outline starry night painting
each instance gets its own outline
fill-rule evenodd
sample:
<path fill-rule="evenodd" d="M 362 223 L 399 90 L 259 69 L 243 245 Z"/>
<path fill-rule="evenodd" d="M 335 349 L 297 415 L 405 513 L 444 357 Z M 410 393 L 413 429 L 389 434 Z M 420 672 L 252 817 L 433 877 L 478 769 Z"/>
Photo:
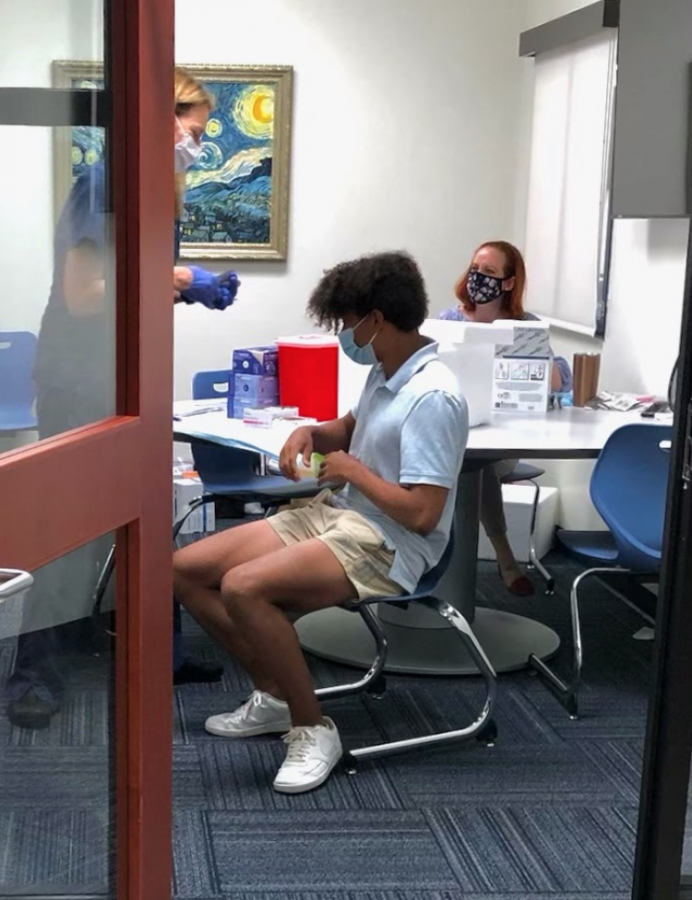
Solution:
<path fill-rule="evenodd" d="M 203 139 L 201 156 L 187 174 L 182 230 L 181 257 L 185 259 L 287 259 L 292 85 L 292 66 L 260 66 L 184 65 L 185 69 L 202 82 L 215 100 Z M 70 181 L 59 189 L 61 206 L 70 186 L 83 170 L 101 157 L 104 145 L 103 131 L 97 128 L 72 128 L 68 148 L 63 134 L 56 141 L 56 181 L 61 180 L 57 170 L 68 168 Z M 55 62 L 56 86 L 101 88 L 103 83 L 98 63 Z"/>
<path fill-rule="evenodd" d="M 54 207 L 57 220 L 73 184 L 85 171 L 103 158 L 105 147 L 105 130 L 94 126 L 74 126 L 54 128 Z M 57 88 L 79 89 L 97 91 L 103 90 L 103 76 L 101 63 L 86 61 L 54 61 L 53 66 L 53 85 Z"/>
<path fill-rule="evenodd" d="M 214 98 L 215 106 L 209 118 L 199 160 L 188 172 L 183 221 L 181 255 L 185 258 L 286 258 L 287 238 L 292 69 L 288 67 L 238 67 L 185 65 L 186 70 L 202 81 Z"/>

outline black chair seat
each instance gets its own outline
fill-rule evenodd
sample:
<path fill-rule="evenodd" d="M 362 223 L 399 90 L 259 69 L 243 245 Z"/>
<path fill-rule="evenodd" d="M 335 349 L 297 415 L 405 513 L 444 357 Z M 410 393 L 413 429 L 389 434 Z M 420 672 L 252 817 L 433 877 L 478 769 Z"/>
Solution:
<path fill-rule="evenodd" d="M 539 467 L 523 462 L 518 462 L 513 470 L 506 475 L 502 477 L 501 481 L 505 484 L 510 484 L 525 481 L 533 480 L 545 474 L 545 470 Z"/>

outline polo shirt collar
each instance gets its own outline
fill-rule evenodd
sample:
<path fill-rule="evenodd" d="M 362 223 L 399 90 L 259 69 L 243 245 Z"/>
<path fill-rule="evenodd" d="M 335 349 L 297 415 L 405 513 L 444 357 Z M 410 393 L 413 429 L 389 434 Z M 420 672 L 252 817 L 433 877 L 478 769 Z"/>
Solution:
<path fill-rule="evenodd" d="M 438 346 L 437 342 L 431 341 L 411 356 L 389 379 L 385 381 L 383 386 L 387 388 L 392 394 L 396 394 L 415 374 L 431 361 L 437 358 Z"/>

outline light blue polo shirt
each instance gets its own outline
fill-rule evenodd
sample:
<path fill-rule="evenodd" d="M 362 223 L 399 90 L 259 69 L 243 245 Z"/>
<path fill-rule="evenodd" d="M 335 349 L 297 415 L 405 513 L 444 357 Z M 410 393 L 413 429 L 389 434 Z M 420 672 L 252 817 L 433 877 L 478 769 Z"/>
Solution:
<path fill-rule="evenodd" d="M 410 593 L 415 588 L 424 573 L 434 567 L 441 557 L 448 542 L 453 516 L 457 483 L 468 438 L 468 410 L 454 374 L 438 359 L 437 343 L 431 342 L 413 354 L 388 381 L 380 365 L 373 366 L 357 406 L 352 411 L 356 421 L 349 452 L 375 473 L 389 482 L 404 485 L 428 484 L 447 488 L 449 492 L 441 519 L 433 532 L 425 537 L 406 528 L 385 514 L 350 483 L 333 499 L 336 506 L 351 509 L 362 515 L 383 534 L 387 547 L 396 553 L 390 577 Z"/>

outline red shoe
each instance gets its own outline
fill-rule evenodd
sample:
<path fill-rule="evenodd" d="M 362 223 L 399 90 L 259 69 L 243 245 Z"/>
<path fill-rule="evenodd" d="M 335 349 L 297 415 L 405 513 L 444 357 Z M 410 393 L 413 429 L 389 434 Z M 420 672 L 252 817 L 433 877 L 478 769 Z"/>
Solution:
<path fill-rule="evenodd" d="M 508 585 L 504 580 L 501 569 L 498 565 L 498 573 L 508 591 L 513 595 L 519 597 L 527 597 L 535 595 L 535 587 L 529 578 L 525 575 L 521 574 Z"/>

